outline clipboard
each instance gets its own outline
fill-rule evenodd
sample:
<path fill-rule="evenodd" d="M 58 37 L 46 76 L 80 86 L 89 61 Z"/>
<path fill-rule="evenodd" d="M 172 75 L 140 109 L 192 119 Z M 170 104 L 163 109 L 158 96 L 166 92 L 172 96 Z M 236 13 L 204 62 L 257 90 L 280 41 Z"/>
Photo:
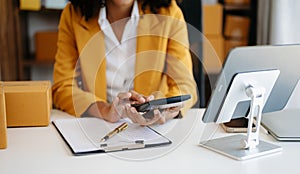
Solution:
<path fill-rule="evenodd" d="M 146 148 L 167 145 L 172 143 L 169 139 L 157 132 L 151 128 L 146 126 L 143 127 L 132 123 L 128 120 L 124 119 L 116 123 L 110 123 L 98 118 L 90 117 L 86 117 L 84 118 L 60 119 L 52 121 L 53 124 L 57 130 L 71 150 L 74 155 L 82 155 L 92 153 L 103 153 Z M 101 142 L 100 139 L 106 134 L 117 126 L 124 121 L 128 123 L 128 128 L 104 142 Z"/>

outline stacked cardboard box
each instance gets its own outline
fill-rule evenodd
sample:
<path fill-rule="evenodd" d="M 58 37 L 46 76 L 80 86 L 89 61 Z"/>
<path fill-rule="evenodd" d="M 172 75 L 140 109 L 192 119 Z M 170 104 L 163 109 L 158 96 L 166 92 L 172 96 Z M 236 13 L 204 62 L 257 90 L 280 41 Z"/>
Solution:
<path fill-rule="evenodd" d="M 224 60 L 224 39 L 222 31 L 223 31 L 223 6 L 220 4 L 206 4 L 204 5 L 203 6 L 203 31 L 205 38 L 204 36 L 203 43 L 203 54 L 204 66 L 207 72 L 210 73 L 214 73 L 219 71 L 221 67 Z"/>
<path fill-rule="evenodd" d="M 9 127 L 32 126 L 45 126 L 49 125 L 50 119 L 50 114 L 52 106 L 51 89 L 50 81 L 14 81 L 10 82 L 4 82 L 4 89 L 6 114 L 7 126 Z"/>
<path fill-rule="evenodd" d="M 226 14 L 224 19 L 224 31 L 225 43 L 225 47 L 224 52 L 225 50 L 225 57 L 230 51 L 230 50 L 236 47 L 240 46 L 244 46 L 248 45 L 248 40 L 250 23 L 250 19 L 248 16 L 242 15 L 238 15 Z M 227 5 L 234 7 L 235 9 L 244 8 L 250 8 L 250 6 L 251 0 L 226 0 L 223 2 Z"/>
<path fill-rule="evenodd" d="M 23 10 L 40 10 L 42 6 L 47 9 L 63 9 L 66 5 L 68 2 L 68 0 L 20 0 L 20 9 Z"/>
<path fill-rule="evenodd" d="M 51 87 L 50 81 L 19 81 L 1 82 L 0 80 L 0 149 L 5 149 L 7 146 L 7 135 L 6 133 L 7 127 L 13 127 L 36 126 L 48 126 L 50 122 L 50 113 L 52 108 L 52 104 Z"/>
<path fill-rule="evenodd" d="M 3 149 L 7 147 L 7 143 L 6 126 L 6 119 L 5 102 L 3 88 L 3 82 L 0 81 L 0 149 Z"/>
<path fill-rule="evenodd" d="M 238 46 L 246 46 L 248 43 L 249 28 L 250 24 L 250 19 L 247 17 L 230 15 L 226 15 L 225 22 L 224 34 L 225 38 L 225 54 L 228 54 L 231 49 Z"/>
<path fill-rule="evenodd" d="M 41 9 L 41 0 L 20 0 L 20 9 L 23 10 L 32 10 L 36 11 Z"/>
<path fill-rule="evenodd" d="M 225 0 L 225 2 L 224 0 L 225 4 L 234 4 L 237 5 L 235 4 L 242 5 L 246 5 L 250 4 L 250 0 Z"/>

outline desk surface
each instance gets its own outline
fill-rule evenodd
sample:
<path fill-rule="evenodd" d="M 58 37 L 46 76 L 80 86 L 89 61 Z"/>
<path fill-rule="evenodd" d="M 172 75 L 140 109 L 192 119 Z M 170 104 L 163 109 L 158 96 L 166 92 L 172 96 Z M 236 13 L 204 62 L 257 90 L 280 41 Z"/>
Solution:
<path fill-rule="evenodd" d="M 185 118 L 173 121 L 156 129 L 165 132 L 168 137 L 173 141 L 172 145 L 161 147 L 109 153 L 93 154 L 82 156 L 74 156 L 55 128 L 51 123 L 48 127 L 8 128 L 8 148 L 0 151 L 0 174 L 28 173 L 32 174 L 37 173 L 73 173 L 71 174 L 94 173 L 140 173 L 144 174 L 149 173 L 198 173 L 216 173 L 220 174 L 247 173 L 255 174 L 264 173 L 298 173 L 298 161 L 300 158 L 300 144 L 296 142 L 280 142 L 276 141 L 269 135 L 265 131 L 261 130 L 261 139 L 263 139 L 283 147 L 282 152 L 270 155 L 243 161 L 237 161 L 199 146 L 200 139 L 209 135 L 212 131 L 216 132 L 215 136 L 221 136 L 226 135 L 220 127 L 215 131 L 212 124 L 203 124 L 201 120 L 204 109 L 191 109 Z M 53 110 L 51 119 L 69 118 L 72 119 L 72 117 L 57 110 Z"/>

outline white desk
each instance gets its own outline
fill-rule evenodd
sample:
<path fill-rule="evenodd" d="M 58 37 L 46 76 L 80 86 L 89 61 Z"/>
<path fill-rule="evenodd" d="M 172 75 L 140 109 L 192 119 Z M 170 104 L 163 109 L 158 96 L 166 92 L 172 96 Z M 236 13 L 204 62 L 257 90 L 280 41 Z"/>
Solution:
<path fill-rule="evenodd" d="M 48 127 L 20 128 L 8 128 L 8 148 L 0 151 L 0 173 L 5 174 L 26 173 L 30 174 L 63 173 L 79 174 L 88 173 L 94 174 L 105 173 L 115 173 L 122 174 L 137 173 L 142 174 L 153 173 L 209 173 L 226 174 L 241 173 L 248 174 L 270 173 L 274 174 L 279 173 L 299 173 L 300 143 L 290 142 L 277 142 L 269 135 L 262 131 L 262 139 L 270 141 L 283 147 L 283 151 L 280 153 L 248 160 L 244 161 L 237 161 L 201 147 L 198 145 L 203 132 L 207 132 L 206 126 L 202 123 L 201 118 L 204 110 L 192 109 L 184 119 L 169 123 L 164 128 L 174 124 L 176 129 L 164 129 L 169 131 L 167 135 L 174 143 L 168 146 L 104 154 L 94 154 L 82 156 L 73 156 L 69 148 L 51 123 Z M 52 120 L 60 118 L 73 118 L 66 114 L 56 110 L 52 112 Z M 224 134 L 220 127 L 217 132 L 218 136 Z"/>

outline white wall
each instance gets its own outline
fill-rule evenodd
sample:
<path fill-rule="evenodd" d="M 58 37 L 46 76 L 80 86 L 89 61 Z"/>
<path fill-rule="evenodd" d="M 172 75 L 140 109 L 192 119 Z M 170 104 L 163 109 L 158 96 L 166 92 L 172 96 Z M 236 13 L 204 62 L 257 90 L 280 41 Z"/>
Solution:
<path fill-rule="evenodd" d="M 272 45 L 293 44 L 300 44 L 300 0 L 259 0 L 258 17 L 258 44 L 264 44 L 262 45 L 268 44 Z M 286 108 L 300 108 L 300 80 L 294 90 L 292 95 L 287 103 Z M 298 62 L 292 62 L 300 64 L 300 57 Z"/>
<path fill-rule="evenodd" d="M 289 44 L 300 43 L 300 19 L 299 21 L 300 15 L 300 1 L 298 0 L 272 0 L 271 3 L 271 10 L 270 17 L 271 15 L 270 28 L 270 44 Z"/>

